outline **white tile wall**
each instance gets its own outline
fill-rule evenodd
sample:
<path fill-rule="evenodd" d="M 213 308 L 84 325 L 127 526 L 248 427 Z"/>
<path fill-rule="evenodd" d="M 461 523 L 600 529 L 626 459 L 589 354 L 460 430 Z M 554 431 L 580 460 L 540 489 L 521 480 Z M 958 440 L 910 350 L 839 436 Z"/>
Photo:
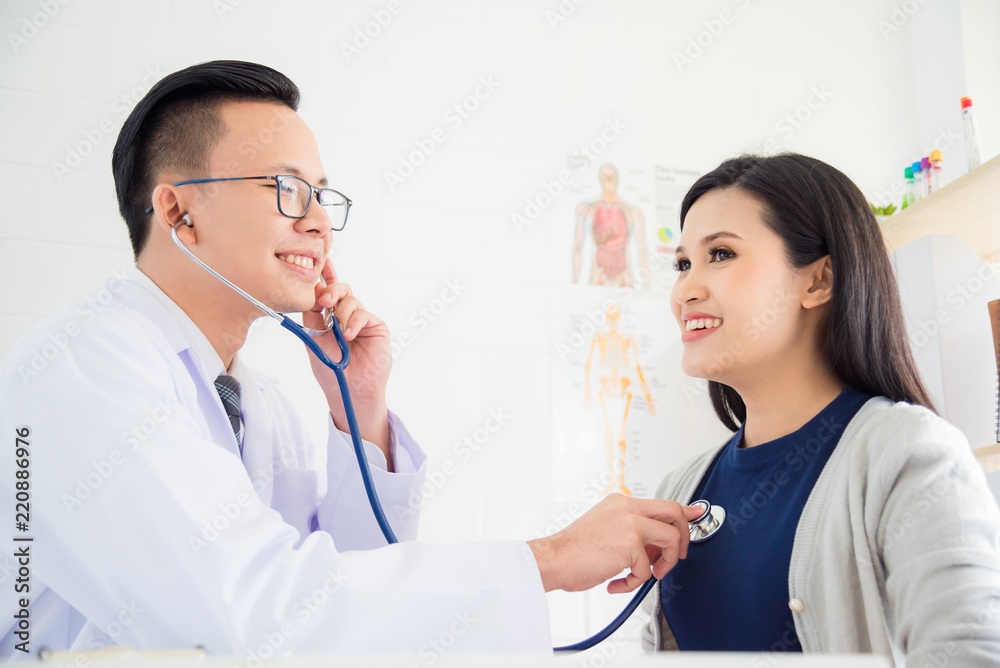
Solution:
<path fill-rule="evenodd" d="M 303 88 L 302 114 L 315 130 L 333 183 L 357 201 L 349 226 L 332 252 L 342 277 L 396 332 L 411 331 L 414 341 L 395 362 L 389 400 L 430 454 L 432 470 L 452 454 L 453 443 L 482 423 L 491 407 L 504 407 L 512 419 L 427 502 L 421 537 L 433 541 L 530 538 L 552 521 L 549 394 L 550 304 L 566 288 L 554 284 L 549 266 L 564 248 L 553 248 L 547 214 L 519 236 L 509 218 L 552 172 L 552 157 L 566 154 L 617 113 L 632 124 L 612 155 L 620 162 L 651 161 L 705 170 L 734 153 L 774 136 L 777 147 L 806 151 L 839 167 L 870 192 L 887 187 L 918 142 L 910 42 L 905 30 L 884 40 L 874 23 L 891 12 L 891 0 L 710 2 L 590 0 L 553 28 L 547 18 L 558 2 L 402 0 L 402 11 L 348 63 L 341 49 L 385 2 L 269 2 L 245 0 L 221 16 L 215 2 L 72 0 L 17 49 L 9 40 L 40 7 L 35 0 L 0 3 L 0 203 L 0 355 L 36 320 L 77 300 L 131 260 L 124 225 L 118 216 L 110 170 L 110 151 L 123 118 L 120 104 L 144 93 L 150 71 L 166 72 L 212 58 L 252 58 L 282 69 Z M 311 385 L 303 348 L 270 325 L 254 329 L 246 354 L 263 370 L 282 379 L 317 433 L 323 429 L 322 398 Z M 500 85 L 459 128 L 446 127 L 448 139 L 394 192 L 383 175 L 442 121 L 447 109 L 473 91 L 480 76 L 493 76 Z M 571 641 L 602 626 L 622 601 L 600 592 L 552 596 L 556 640 Z M 706 396 L 695 391 L 687 430 L 702 448 L 718 443 L 725 433 L 711 415 Z M 736 17 L 690 66 L 678 70 L 673 57 L 725 9 Z M 468 287 L 464 294 L 421 333 L 409 319 L 455 277 Z M 806 101 L 812 87 L 826 85 L 835 95 L 788 138 L 775 124 Z M 70 174 L 58 176 L 53 168 L 103 123 L 114 126 Z"/>

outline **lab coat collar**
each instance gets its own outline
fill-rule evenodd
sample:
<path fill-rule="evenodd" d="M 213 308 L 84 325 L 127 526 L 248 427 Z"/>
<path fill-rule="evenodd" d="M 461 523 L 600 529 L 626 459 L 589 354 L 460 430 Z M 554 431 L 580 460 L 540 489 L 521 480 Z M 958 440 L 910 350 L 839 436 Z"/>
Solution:
<path fill-rule="evenodd" d="M 219 375 L 226 372 L 226 368 L 218 354 L 203 333 L 184 311 L 147 276 L 140 269 L 136 268 L 129 278 L 134 285 L 153 298 L 153 300 L 126 300 L 129 306 L 145 313 L 155 321 L 167 339 L 176 354 L 191 348 L 201 373 L 210 386 Z M 127 290 L 122 296 L 126 296 Z"/>
<path fill-rule="evenodd" d="M 252 375 L 256 375 L 256 383 L 259 389 L 265 389 L 279 383 L 275 379 L 256 372 L 251 372 L 242 361 L 239 350 L 235 353 L 233 361 L 227 370 L 218 354 L 203 333 L 184 311 L 146 275 L 136 267 L 133 275 L 126 278 L 139 286 L 155 300 L 155 305 L 149 304 L 147 308 L 142 308 L 148 300 L 142 302 L 132 301 L 128 305 L 146 313 L 159 325 L 175 353 L 179 353 L 190 348 L 194 352 L 205 378 L 213 382 L 223 372 L 240 380 L 241 384 Z M 262 321 L 258 320 L 251 327 L 251 334 L 256 324 Z"/>
<path fill-rule="evenodd" d="M 255 372 L 245 365 L 238 351 L 228 371 L 207 338 L 185 312 L 146 275 L 136 267 L 133 275 L 126 278 L 132 283 L 119 294 L 124 304 L 145 314 L 154 321 L 167 340 L 173 352 L 179 355 L 190 349 L 189 359 L 195 364 L 205 386 L 214 390 L 214 380 L 223 372 L 238 379 L 241 384 L 241 405 L 244 422 L 244 435 L 243 460 L 248 471 L 271 471 L 270 449 L 256 447 L 257 434 L 270 434 L 272 427 L 262 392 L 279 381 Z M 260 476 L 267 484 L 254 483 L 256 491 L 265 503 L 270 503 L 271 491 L 270 477 Z M 216 418 L 223 420 L 225 427 L 222 432 L 231 435 L 228 419 L 219 400 Z M 238 447 L 234 437 L 225 439 L 225 446 L 238 455 Z"/>

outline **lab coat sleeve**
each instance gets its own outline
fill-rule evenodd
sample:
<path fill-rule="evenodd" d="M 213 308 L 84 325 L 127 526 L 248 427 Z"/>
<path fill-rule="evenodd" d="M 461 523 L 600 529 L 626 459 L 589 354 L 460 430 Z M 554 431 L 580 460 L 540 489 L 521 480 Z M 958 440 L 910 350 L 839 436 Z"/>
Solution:
<path fill-rule="evenodd" d="M 330 418 L 327 462 L 328 490 L 317 512 L 318 527 L 331 534 L 337 547 L 342 551 L 386 546 L 387 542 L 374 516 L 368 500 L 350 435 L 337 429 Z M 414 540 L 417 534 L 422 498 L 421 490 L 426 472 L 426 456 L 398 418 L 389 412 L 390 451 L 394 458 L 395 472 L 388 474 L 384 452 L 371 442 L 363 441 L 373 479 L 384 513 L 399 541 Z"/>
<path fill-rule="evenodd" d="M 896 621 L 896 644 L 905 651 L 906 665 L 952 665 L 972 668 L 996 666 L 1000 660 L 1000 513 L 980 467 L 961 432 L 943 420 L 907 405 L 892 408 L 915 413 L 900 433 L 884 435 L 891 446 L 884 449 L 881 462 L 872 468 L 880 474 L 870 487 L 874 498 L 885 498 L 875 538 L 886 570 L 886 588 L 892 616 Z M 870 512 L 878 512 L 878 504 L 871 504 Z"/>
<path fill-rule="evenodd" d="M 481 650 L 547 652 L 551 644 L 544 591 L 530 549 L 521 541 L 440 546 L 410 542 L 362 552 L 338 552 L 329 533 L 316 530 L 303 539 L 276 511 L 260 501 L 238 456 L 206 438 L 196 398 L 198 391 L 179 357 L 145 327 L 110 310 L 80 325 L 77 337 L 28 379 L 17 370 L 31 365 L 31 354 L 47 341 L 44 332 L 9 356 L 0 375 L 0 428 L 13 439 L 15 427 L 30 427 L 32 491 L 33 574 L 100 629 L 116 620 L 124 604 L 139 612 L 114 638 L 119 644 L 143 648 L 205 647 L 209 653 L 259 657 L 294 653 L 414 653 L 436 657 L 442 652 Z M 14 454 L 0 460 L 0 498 L 15 498 Z M 0 637 L 12 620 L 11 596 L 0 598 Z M 6 526 L 14 526 L 13 504 L 2 503 L 0 515 Z"/>

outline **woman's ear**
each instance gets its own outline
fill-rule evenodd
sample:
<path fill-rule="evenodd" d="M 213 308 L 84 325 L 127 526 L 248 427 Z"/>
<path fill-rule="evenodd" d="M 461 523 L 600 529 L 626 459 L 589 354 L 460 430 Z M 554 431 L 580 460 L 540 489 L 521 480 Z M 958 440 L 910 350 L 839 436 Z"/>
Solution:
<path fill-rule="evenodd" d="M 827 303 L 832 299 L 833 281 L 833 270 L 831 257 L 827 255 L 808 266 L 803 268 L 804 278 L 808 287 L 802 299 L 803 308 L 810 309 Z"/>

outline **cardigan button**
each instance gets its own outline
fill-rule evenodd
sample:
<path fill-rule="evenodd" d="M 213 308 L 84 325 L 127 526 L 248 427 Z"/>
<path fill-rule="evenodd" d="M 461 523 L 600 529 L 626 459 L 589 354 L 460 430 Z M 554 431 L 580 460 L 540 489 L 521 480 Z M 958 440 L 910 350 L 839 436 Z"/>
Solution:
<path fill-rule="evenodd" d="M 801 600 L 797 598 L 792 598 L 788 603 L 790 609 L 794 612 L 798 613 L 804 611 L 804 604 Z"/>

